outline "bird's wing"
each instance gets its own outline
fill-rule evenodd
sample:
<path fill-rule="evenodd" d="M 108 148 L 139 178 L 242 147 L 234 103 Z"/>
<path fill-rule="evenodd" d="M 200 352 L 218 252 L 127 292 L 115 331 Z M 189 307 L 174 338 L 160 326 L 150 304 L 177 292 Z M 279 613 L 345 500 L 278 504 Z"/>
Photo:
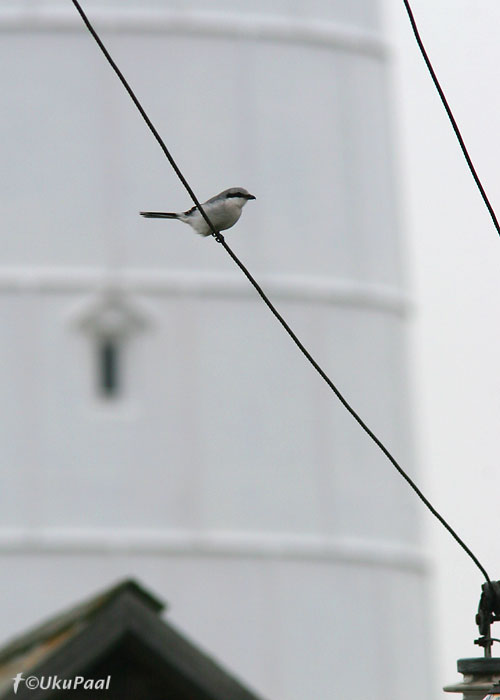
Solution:
<path fill-rule="evenodd" d="M 218 193 L 220 194 L 215 195 L 207 200 L 203 203 L 201 205 L 205 212 L 207 207 L 210 208 L 210 205 L 216 201 L 220 200 L 223 193 Z M 185 215 L 189 215 L 191 214 L 198 209 L 197 206 L 193 206 L 192 208 L 185 212 L 184 213 Z"/>

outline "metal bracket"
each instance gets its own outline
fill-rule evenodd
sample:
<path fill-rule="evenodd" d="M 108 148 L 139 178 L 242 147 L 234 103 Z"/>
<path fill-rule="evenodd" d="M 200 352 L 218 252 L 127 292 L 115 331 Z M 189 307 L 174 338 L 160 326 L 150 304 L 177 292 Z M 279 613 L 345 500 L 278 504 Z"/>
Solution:
<path fill-rule="evenodd" d="M 480 637 L 473 642 L 484 648 L 484 653 L 486 658 L 491 658 L 491 648 L 494 642 L 499 640 L 495 638 L 491 637 L 491 625 L 495 622 L 500 620 L 500 581 L 485 582 L 482 586 L 482 592 L 476 617 L 476 623 L 479 628 Z"/>

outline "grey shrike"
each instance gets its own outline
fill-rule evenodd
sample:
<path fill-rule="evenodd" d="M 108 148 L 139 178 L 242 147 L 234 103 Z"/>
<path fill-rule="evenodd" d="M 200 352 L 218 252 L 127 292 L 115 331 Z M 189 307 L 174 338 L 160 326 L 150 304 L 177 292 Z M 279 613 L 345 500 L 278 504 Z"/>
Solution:
<path fill-rule="evenodd" d="M 227 230 L 239 220 L 243 208 L 247 201 L 256 199 L 256 197 L 250 194 L 245 188 L 233 187 L 222 192 L 202 204 L 203 209 L 217 231 Z M 158 212 L 140 212 L 141 215 L 147 218 L 161 218 L 176 219 L 188 224 L 199 234 L 203 236 L 209 236 L 212 232 L 208 225 L 196 206 L 182 213 Z"/>

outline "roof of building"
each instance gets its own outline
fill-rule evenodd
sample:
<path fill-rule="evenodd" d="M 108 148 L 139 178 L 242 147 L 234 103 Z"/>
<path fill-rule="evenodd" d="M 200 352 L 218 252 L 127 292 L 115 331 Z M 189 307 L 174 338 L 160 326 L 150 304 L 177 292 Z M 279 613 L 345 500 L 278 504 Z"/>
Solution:
<path fill-rule="evenodd" d="M 49 700 L 62 697 L 60 689 L 29 689 L 21 682 L 15 695 L 12 680 L 19 671 L 25 676 L 71 678 L 78 675 L 95 678 L 112 675 L 110 689 L 103 695 L 107 700 L 146 697 L 150 700 L 162 700 L 167 697 L 177 700 L 260 700 L 257 696 L 171 625 L 159 616 L 166 606 L 134 580 L 126 580 L 56 616 L 16 638 L 0 649 L 0 700 L 14 699 Z M 64 698 L 90 697 L 88 692 L 64 691 Z M 92 697 L 100 693 L 93 691 Z"/>

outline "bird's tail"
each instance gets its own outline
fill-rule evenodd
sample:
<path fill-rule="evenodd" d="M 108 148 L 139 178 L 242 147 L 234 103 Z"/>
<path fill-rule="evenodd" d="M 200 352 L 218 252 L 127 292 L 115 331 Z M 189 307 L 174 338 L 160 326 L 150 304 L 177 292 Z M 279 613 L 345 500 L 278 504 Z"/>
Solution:
<path fill-rule="evenodd" d="M 147 218 L 161 218 L 176 219 L 180 218 L 180 215 L 176 213 L 166 212 L 140 212 L 140 215 Z"/>

